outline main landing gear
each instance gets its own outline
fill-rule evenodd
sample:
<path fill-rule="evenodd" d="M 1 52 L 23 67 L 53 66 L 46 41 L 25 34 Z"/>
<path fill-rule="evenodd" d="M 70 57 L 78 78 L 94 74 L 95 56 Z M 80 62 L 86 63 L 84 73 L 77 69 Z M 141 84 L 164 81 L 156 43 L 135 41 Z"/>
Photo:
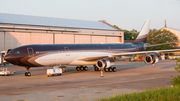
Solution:
<path fill-rule="evenodd" d="M 108 68 L 104 68 L 104 71 L 107 72 L 116 72 L 117 71 L 116 67 L 110 67 Z"/>
<path fill-rule="evenodd" d="M 99 71 L 102 70 L 95 65 L 93 65 L 95 71 Z"/>
<path fill-rule="evenodd" d="M 76 69 L 76 71 L 87 71 L 88 69 L 88 67 L 86 66 L 77 66 Z"/>
<path fill-rule="evenodd" d="M 116 72 L 117 71 L 116 67 L 110 67 L 108 68 L 104 68 L 104 71 L 107 72 Z M 95 71 L 99 71 L 102 70 L 95 65 L 93 65 Z"/>
<path fill-rule="evenodd" d="M 31 72 L 30 74 L 29 69 L 31 67 L 24 67 L 25 71 L 26 69 L 25 76 L 31 76 Z"/>

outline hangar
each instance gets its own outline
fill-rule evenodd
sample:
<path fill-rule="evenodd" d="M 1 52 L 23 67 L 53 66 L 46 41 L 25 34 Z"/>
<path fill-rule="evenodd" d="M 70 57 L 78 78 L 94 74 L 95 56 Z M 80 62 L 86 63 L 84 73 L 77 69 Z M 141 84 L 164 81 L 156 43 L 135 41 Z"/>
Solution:
<path fill-rule="evenodd" d="M 161 29 L 165 29 L 173 33 L 178 37 L 178 41 L 180 42 L 180 30 L 178 29 L 166 27 L 165 27 Z M 178 43 L 178 47 L 180 47 L 180 43 Z"/>
<path fill-rule="evenodd" d="M 166 23 L 166 19 L 165 18 L 164 27 L 160 30 L 165 29 L 173 33 L 178 37 L 178 41 L 180 42 L 180 30 L 179 29 L 167 27 Z M 170 59 L 178 59 L 180 56 L 180 52 L 172 52 L 170 53 L 169 53 L 167 57 Z M 175 48 L 180 48 L 180 43 L 177 43 L 177 47 Z"/>
<path fill-rule="evenodd" d="M 100 21 L 88 21 L 80 20 L 66 19 L 58 18 L 44 17 L 34 16 L 24 15 L 12 14 L 0 13 L 0 51 L 2 51 L 24 45 L 33 44 L 79 44 L 88 43 L 92 44 L 99 43 L 124 43 L 124 32 L 120 30 L 117 29 L 105 21 L 104 20 Z"/>

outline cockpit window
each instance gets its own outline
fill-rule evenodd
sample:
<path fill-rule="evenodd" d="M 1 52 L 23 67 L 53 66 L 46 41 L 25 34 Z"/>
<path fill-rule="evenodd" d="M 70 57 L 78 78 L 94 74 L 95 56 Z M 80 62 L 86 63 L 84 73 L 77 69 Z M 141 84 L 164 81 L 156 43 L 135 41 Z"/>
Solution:
<path fill-rule="evenodd" d="M 18 51 L 11 51 L 10 54 L 20 54 L 20 52 Z"/>

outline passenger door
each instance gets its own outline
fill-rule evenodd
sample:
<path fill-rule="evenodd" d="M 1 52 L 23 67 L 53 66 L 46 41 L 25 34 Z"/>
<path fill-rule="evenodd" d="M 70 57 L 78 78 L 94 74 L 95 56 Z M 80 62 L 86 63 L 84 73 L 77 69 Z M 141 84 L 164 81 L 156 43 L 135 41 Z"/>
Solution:
<path fill-rule="evenodd" d="M 27 48 L 28 54 L 29 57 L 33 57 L 34 55 L 34 53 L 33 48 L 29 47 Z"/>

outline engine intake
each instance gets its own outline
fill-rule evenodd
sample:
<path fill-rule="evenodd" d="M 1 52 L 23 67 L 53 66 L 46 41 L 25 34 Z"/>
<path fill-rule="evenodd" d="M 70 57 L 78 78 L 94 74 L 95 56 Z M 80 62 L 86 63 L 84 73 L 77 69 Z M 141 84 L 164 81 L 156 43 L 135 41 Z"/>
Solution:
<path fill-rule="evenodd" d="M 158 62 L 159 60 L 158 56 L 154 54 L 149 54 L 145 56 L 144 61 L 146 64 L 154 64 Z"/>
<path fill-rule="evenodd" d="M 105 68 L 109 68 L 109 67 L 114 65 L 115 64 L 113 60 L 104 59 L 100 59 L 99 61 L 98 59 L 96 66 L 101 69 Z"/>

